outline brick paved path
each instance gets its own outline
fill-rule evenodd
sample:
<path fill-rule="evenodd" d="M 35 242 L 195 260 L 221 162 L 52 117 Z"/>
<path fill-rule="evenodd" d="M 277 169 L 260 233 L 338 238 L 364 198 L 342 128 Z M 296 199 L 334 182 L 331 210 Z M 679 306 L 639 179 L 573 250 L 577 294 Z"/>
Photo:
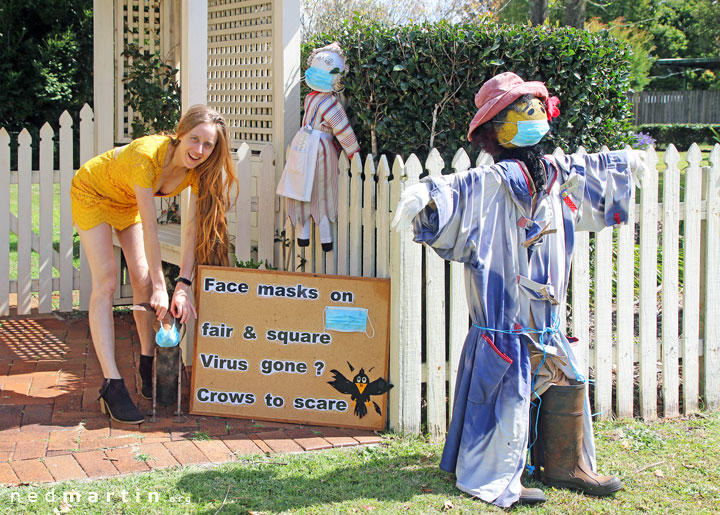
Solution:
<path fill-rule="evenodd" d="M 158 423 L 144 423 L 138 426 L 112 422 L 100 412 L 98 398 L 102 375 L 92 344 L 86 318 L 62 319 L 54 314 L 24 317 L 0 318 L 0 482 L 7 485 L 105 477 L 190 464 L 227 462 L 243 454 L 299 452 L 380 442 L 380 437 L 370 431 L 307 426 L 229 418 L 186 415 L 182 423 L 176 423 L 171 409 L 160 409 Z M 115 318 L 117 364 L 134 400 L 139 401 L 141 411 L 148 412 L 151 404 L 138 396 L 139 378 L 136 373 L 140 352 L 139 342 L 131 314 L 118 314 Z M 187 413 L 189 380 L 184 379 L 183 411 Z"/>

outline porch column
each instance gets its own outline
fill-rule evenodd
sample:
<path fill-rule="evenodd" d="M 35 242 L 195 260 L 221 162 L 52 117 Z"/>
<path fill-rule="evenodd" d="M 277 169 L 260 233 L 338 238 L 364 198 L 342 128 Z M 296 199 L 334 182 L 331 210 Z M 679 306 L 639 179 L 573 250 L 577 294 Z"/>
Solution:
<path fill-rule="evenodd" d="M 275 185 L 279 181 L 284 165 L 285 150 L 300 127 L 301 116 L 300 93 L 300 81 L 301 65 L 300 61 L 301 29 L 300 23 L 301 13 L 301 0 L 273 0 L 273 9 L 273 142 L 275 153 L 279 158 L 275 160 Z M 279 203 L 281 198 L 275 197 L 275 229 L 282 232 L 284 221 Z M 279 264 L 282 260 L 282 250 L 279 244 L 274 245 L 274 263 Z"/>
<path fill-rule="evenodd" d="M 180 75 L 182 109 L 183 113 L 194 104 L 207 104 L 207 48 L 208 26 L 208 9 L 207 0 L 181 0 L 181 43 Z M 185 364 L 192 364 L 194 344 L 195 320 L 191 317 L 186 325 L 186 335 L 182 344 Z M 187 210 L 190 198 L 190 188 L 182 192 L 180 199 L 181 227 L 181 247 L 184 242 L 185 227 L 187 222 Z"/>
<path fill-rule="evenodd" d="M 94 47 L 93 62 L 93 105 L 95 125 L 94 151 L 93 156 L 111 149 L 114 145 L 114 93 L 115 89 L 114 78 L 114 16 L 113 1 L 93 0 L 93 43 Z"/>
<path fill-rule="evenodd" d="M 180 66 L 181 76 L 182 111 L 185 112 L 191 105 L 207 103 L 207 54 L 208 12 L 207 0 L 182 0 L 181 14 L 182 24 L 182 46 Z"/>
<path fill-rule="evenodd" d="M 285 156 L 285 147 L 289 144 L 300 126 L 300 48 L 301 38 L 300 15 L 300 0 L 276 0 L 273 4 L 274 37 L 273 44 L 274 51 L 273 68 L 274 84 L 273 82 L 274 102 L 273 110 L 274 116 L 273 122 L 275 147 L 276 155 Z M 283 168 L 283 160 L 278 160 L 278 180 Z"/>

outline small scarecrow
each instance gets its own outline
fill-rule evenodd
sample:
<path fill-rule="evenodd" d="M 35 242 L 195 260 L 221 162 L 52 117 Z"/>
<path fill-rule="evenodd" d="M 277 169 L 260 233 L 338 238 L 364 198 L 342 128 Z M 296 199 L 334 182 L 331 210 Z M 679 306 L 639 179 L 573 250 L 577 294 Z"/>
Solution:
<path fill-rule="evenodd" d="M 350 159 L 360 150 L 356 137 L 337 93 L 343 89 L 341 78 L 346 70 L 345 58 L 339 43 L 334 43 L 313 51 L 308 60 L 309 67 L 305 73 L 305 82 L 313 90 L 305 97 L 302 127 L 293 139 L 287 161 L 277 189 L 278 194 L 287 197 L 287 214 L 295 230 L 298 246 L 309 246 L 311 218 L 319 228 L 322 250 L 327 252 L 333 249 L 333 238 L 331 226 L 337 217 L 338 179 L 338 158 L 340 149 L 344 149 Z"/>
<path fill-rule="evenodd" d="M 576 489 L 595 496 L 610 495 L 624 487 L 618 477 L 597 475 L 587 386 L 574 351 L 576 339 L 566 337 L 559 329 L 560 308 L 566 295 L 576 230 L 595 231 L 627 221 L 631 192 L 646 169 L 639 151 L 628 150 L 589 154 L 574 154 L 556 158 L 543 153 L 540 144 L 549 129 L 548 121 L 559 114 L 557 97 L 550 97 L 544 83 L 525 80 L 508 71 L 487 80 L 475 97 L 477 112 L 470 124 L 468 139 L 492 155 L 497 163 L 450 175 L 426 178 L 403 191 L 393 223 L 398 229 L 412 225 L 416 241 L 430 245 L 442 258 L 465 263 L 468 299 L 472 322 L 460 360 L 454 408 L 440 467 L 456 475 L 456 488 L 500 507 L 546 501 L 541 489 L 523 487 L 520 481 L 530 446 L 535 475 L 547 485 Z"/>

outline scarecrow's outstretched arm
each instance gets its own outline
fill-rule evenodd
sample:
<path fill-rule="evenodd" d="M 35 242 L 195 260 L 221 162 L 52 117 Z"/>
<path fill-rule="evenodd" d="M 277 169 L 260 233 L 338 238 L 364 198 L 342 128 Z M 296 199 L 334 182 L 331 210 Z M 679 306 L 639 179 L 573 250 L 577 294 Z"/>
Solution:
<path fill-rule="evenodd" d="M 645 151 L 629 148 L 625 148 L 628 158 L 628 165 L 631 170 L 633 182 L 637 187 L 642 188 L 642 185 L 644 178 L 649 171 L 649 169 L 646 163 L 647 154 Z"/>
<path fill-rule="evenodd" d="M 640 184 L 647 171 L 642 152 L 630 149 L 590 154 L 576 153 L 554 158 L 561 171 L 560 183 L 562 200 L 571 208 L 576 218 L 575 231 L 598 231 L 606 227 L 627 222 L 630 209 L 630 198 L 635 186 Z"/>
<path fill-rule="evenodd" d="M 392 221 L 392 227 L 399 231 L 407 229 L 411 226 L 411 223 L 415 216 L 431 202 L 431 198 L 429 190 L 429 184 L 425 183 L 420 183 L 406 188 L 402 193 L 396 209 L 396 213 Z"/>

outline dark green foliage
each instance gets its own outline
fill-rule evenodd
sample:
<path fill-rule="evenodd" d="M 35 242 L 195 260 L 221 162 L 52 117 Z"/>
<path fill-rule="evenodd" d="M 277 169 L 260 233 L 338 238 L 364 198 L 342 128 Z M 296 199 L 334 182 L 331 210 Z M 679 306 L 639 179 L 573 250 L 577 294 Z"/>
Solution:
<path fill-rule="evenodd" d="M 129 63 L 127 75 L 123 80 L 126 86 L 125 100 L 130 108 L 141 117 L 133 119 L 132 126 L 132 137 L 136 138 L 151 133 L 158 133 L 173 130 L 180 118 L 181 108 L 180 86 L 175 79 L 178 70 L 167 64 L 156 54 L 152 54 L 146 50 L 142 51 L 136 43 L 127 43 L 123 55 L 127 57 Z"/>
<path fill-rule="evenodd" d="M 478 25 L 453 25 L 445 22 L 395 27 L 355 18 L 335 33 L 317 36 L 302 48 L 304 57 L 314 48 L 337 40 L 344 49 L 349 68 L 345 80 L 348 111 L 363 151 L 407 156 L 412 152 L 425 156 L 432 145 L 440 149 L 448 165 L 458 147 L 468 148 L 467 127 L 476 110 L 473 99 L 483 82 L 502 71 L 513 71 L 525 79 L 544 81 L 551 93 L 561 98 L 561 116 L 552 122 L 552 134 L 547 143 L 548 151 L 558 146 L 571 151 L 581 144 L 590 152 L 605 144 L 612 148 L 622 146 L 630 134 L 631 105 L 627 98 L 629 64 L 627 46 L 610 37 L 606 31 L 590 33 L 569 28 L 554 29 L 490 24 Z"/>
<path fill-rule="evenodd" d="M 654 49 L 652 56 L 656 58 L 689 58 L 718 57 L 720 46 L 720 25 L 717 20 L 720 15 L 720 3 L 715 0 L 613 0 L 613 1 L 587 2 L 587 18 L 598 17 L 606 23 L 622 17 L 628 28 L 639 29 L 650 35 L 652 45 Z M 668 91 L 682 89 L 698 90 L 709 89 L 720 89 L 720 76 L 717 69 L 705 69 L 701 67 L 685 68 L 674 68 L 656 64 L 651 68 L 651 81 L 645 89 Z"/>
<path fill-rule="evenodd" d="M 92 103 L 93 67 L 92 22 L 92 0 L 77 0 L 72 2 L 29 0 L 3 0 L 0 4 L 0 107 L 0 125 L 12 133 L 26 127 L 39 127 L 48 120 L 57 130 L 57 121 L 62 111 L 67 110 L 75 117 L 84 103 Z"/>
<path fill-rule="evenodd" d="M 668 144 L 672 143 L 680 150 L 687 150 L 692 143 L 703 144 L 712 144 L 716 143 L 714 131 L 720 131 L 720 124 L 644 124 L 639 126 L 637 130 L 651 135 L 657 142 L 658 148 L 665 148 Z"/>
<path fill-rule="evenodd" d="M 266 270 L 277 270 L 277 268 L 270 265 L 268 260 L 265 261 L 265 263 L 256 261 L 252 258 L 246 261 L 239 260 L 235 256 L 235 266 L 239 268 L 258 269 L 264 265 Z"/>
<path fill-rule="evenodd" d="M 73 118 L 76 128 L 79 121 L 79 111 L 85 103 L 93 104 L 93 85 L 92 0 L 59 1 L 33 0 L 0 0 L 0 126 L 7 130 L 11 139 L 10 152 L 11 170 L 17 167 L 17 135 L 25 127 L 33 139 L 32 166 L 36 169 L 38 165 L 39 128 L 48 121 L 56 132 L 59 127 L 59 117 L 66 109 Z M 76 130 L 74 145 L 75 166 L 79 166 L 79 138 Z M 56 135 L 56 166 L 58 166 L 57 139 Z"/>
<path fill-rule="evenodd" d="M 720 127 L 717 129 L 713 127 L 709 127 L 715 144 L 720 144 Z"/>

